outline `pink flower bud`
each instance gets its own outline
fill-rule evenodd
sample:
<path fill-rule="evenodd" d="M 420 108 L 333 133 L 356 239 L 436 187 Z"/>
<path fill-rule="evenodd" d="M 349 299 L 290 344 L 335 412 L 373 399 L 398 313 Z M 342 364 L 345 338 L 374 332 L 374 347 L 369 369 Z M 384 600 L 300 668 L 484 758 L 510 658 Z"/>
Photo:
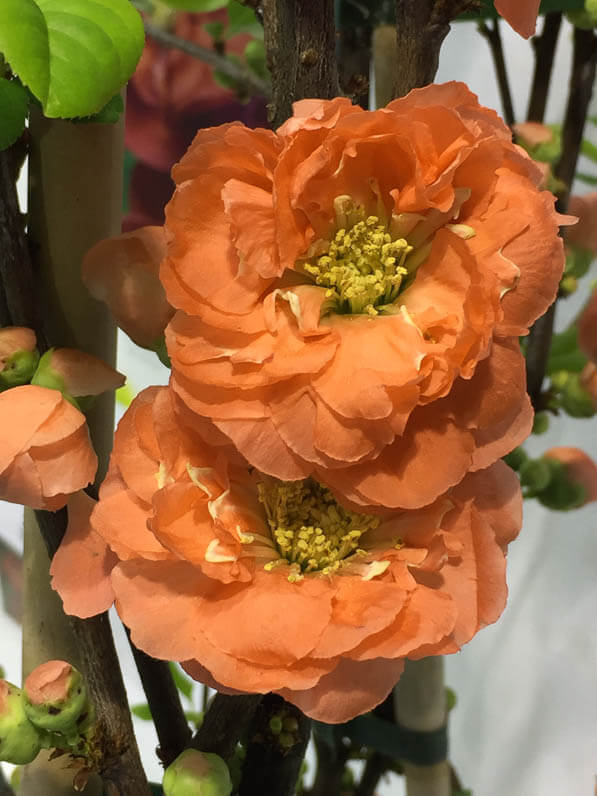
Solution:
<path fill-rule="evenodd" d="M 163 786 L 164 796 L 229 796 L 232 790 L 232 784 L 228 768 L 224 760 L 214 753 L 205 753 L 192 749 L 187 749 L 179 755 L 177 759 L 164 771 Z"/>
<path fill-rule="evenodd" d="M 34 351 L 36 347 L 36 336 L 34 331 L 25 327 L 5 327 L 0 330 L 0 371 L 2 370 L 5 363 L 12 355 L 20 351 Z"/>
<path fill-rule="evenodd" d="M 53 389 L 57 389 L 68 397 L 94 396 L 110 390 L 114 390 L 123 385 L 126 378 L 110 366 L 97 357 L 75 349 L 65 348 L 48 350 L 41 358 L 32 383 Z"/>
<path fill-rule="evenodd" d="M 561 447 L 555 447 L 545 452 L 544 456 L 559 461 L 565 465 L 566 469 L 566 473 L 570 480 L 581 485 L 586 493 L 584 501 L 581 505 L 585 505 L 590 502 L 597 500 L 597 464 L 583 451 L 577 448 L 563 446 Z"/>
<path fill-rule="evenodd" d="M 36 667 L 27 678 L 24 685 L 24 709 L 30 721 L 39 729 L 69 735 L 78 729 L 89 715 L 90 710 L 85 686 L 80 673 L 66 661 L 53 660 Z"/>

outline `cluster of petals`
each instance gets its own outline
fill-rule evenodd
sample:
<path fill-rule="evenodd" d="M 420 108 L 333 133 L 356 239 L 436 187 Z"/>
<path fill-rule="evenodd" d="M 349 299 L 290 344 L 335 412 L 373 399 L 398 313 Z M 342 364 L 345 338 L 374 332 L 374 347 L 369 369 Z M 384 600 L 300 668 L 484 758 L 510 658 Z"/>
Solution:
<path fill-rule="evenodd" d="M 378 111 L 366 112 L 344 99 L 297 102 L 293 117 L 275 132 L 231 124 L 200 132 L 173 173 L 177 188 L 166 210 L 166 255 L 159 273 L 170 304 L 178 310 L 167 328 L 166 339 L 173 367 L 171 387 L 193 413 L 205 419 L 206 432 L 231 442 L 256 469 L 286 481 L 313 476 L 355 504 L 410 508 L 425 507 L 470 472 L 485 468 L 519 444 L 531 431 L 532 411 L 525 388 L 525 368 L 517 340 L 554 300 L 565 259 L 552 194 L 540 190 L 541 173 L 526 154 L 512 143 L 510 132 L 493 111 L 483 107 L 462 83 L 450 83 L 418 89 Z M 305 266 L 327 250 L 337 231 L 349 224 L 352 202 L 414 248 L 415 267 L 399 297 L 377 314 L 340 314 L 327 309 L 329 292 L 306 274 Z"/>
<path fill-rule="evenodd" d="M 375 509 L 380 523 L 362 536 L 360 554 L 347 557 L 340 568 L 328 575 L 314 570 L 297 579 L 289 578 L 290 566 L 277 550 L 256 486 L 263 477 L 231 448 L 208 445 L 197 431 L 196 420 L 169 388 L 152 387 L 139 394 L 118 426 L 108 474 L 88 522 L 91 505 L 77 505 L 64 541 L 52 564 L 53 586 L 60 592 L 67 611 L 84 617 L 105 610 L 113 600 L 136 645 L 153 657 L 181 661 L 193 677 L 228 692 L 277 692 L 311 716 L 327 722 L 341 722 L 371 708 L 385 697 L 400 675 L 405 658 L 453 652 L 502 612 L 506 597 L 504 548 L 520 529 L 521 503 L 517 477 L 502 462 L 466 477 L 459 486 L 421 510 Z"/>
<path fill-rule="evenodd" d="M 0 499 L 39 509 L 57 510 L 66 504 L 70 494 L 87 486 L 96 475 L 97 458 L 90 441 L 85 416 L 56 390 L 29 384 L 12 388 L 0 393 Z"/>
<path fill-rule="evenodd" d="M 36 374 L 58 387 L 54 390 L 34 383 L 17 386 L 0 392 L 0 499 L 39 509 L 56 510 L 64 506 L 71 494 L 85 487 L 94 479 L 97 467 L 97 458 L 91 443 L 85 416 L 74 404 L 73 397 L 96 395 L 115 389 L 125 381 L 122 375 L 96 357 L 73 349 L 51 349 L 42 357 Z M 22 327 L 6 327 L 0 331 L 0 371 L 8 358 L 19 351 L 33 351 L 37 344 L 33 330 Z"/>

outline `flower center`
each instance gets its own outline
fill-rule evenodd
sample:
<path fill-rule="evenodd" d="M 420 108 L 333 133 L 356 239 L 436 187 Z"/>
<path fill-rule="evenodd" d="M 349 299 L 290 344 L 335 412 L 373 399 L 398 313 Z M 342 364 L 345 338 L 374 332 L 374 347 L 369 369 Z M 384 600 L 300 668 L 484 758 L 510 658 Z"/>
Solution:
<path fill-rule="evenodd" d="M 358 550 L 360 537 L 368 531 L 377 527 L 380 521 L 378 517 L 354 512 L 339 505 L 329 490 L 311 479 L 286 483 L 273 481 L 261 482 L 258 486 L 259 501 L 263 504 L 273 539 L 283 559 L 295 566 L 299 578 L 302 573 L 317 571 L 327 575 L 336 571 L 343 560 Z M 272 561 L 264 567 L 271 571 L 278 562 Z"/>
<path fill-rule="evenodd" d="M 357 218 L 352 226 L 338 229 L 326 252 L 312 262 L 308 261 L 302 264 L 303 271 L 315 279 L 316 284 L 327 288 L 327 298 L 333 301 L 336 313 L 377 315 L 379 306 L 390 304 L 397 298 L 403 278 L 408 273 L 403 263 L 413 249 L 403 237 L 394 240 L 378 216 L 372 215 L 366 217 L 363 208 L 355 205 L 350 215 Z"/>

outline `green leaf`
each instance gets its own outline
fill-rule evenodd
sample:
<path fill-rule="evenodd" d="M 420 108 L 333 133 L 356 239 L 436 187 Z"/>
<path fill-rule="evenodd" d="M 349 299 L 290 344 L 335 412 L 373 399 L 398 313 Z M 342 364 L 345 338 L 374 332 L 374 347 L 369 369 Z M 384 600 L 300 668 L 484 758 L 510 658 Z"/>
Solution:
<path fill-rule="evenodd" d="M 121 94 L 119 93 L 113 96 L 106 105 L 97 113 L 93 115 L 84 117 L 77 119 L 77 123 L 95 123 L 114 124 L 119 120 L 120 116 L 124 111 L 124 103 Z"/>
<path fill-rule="evenodd" d="M 164 4 L 172 8 L 181 10 L 199 12 L 204 12 L 216 10 L 225 7 L 227 4 L 228 0 L 161 0 Z"/>
<path fill-rule="evenodd" d="M 149 706 L 146 704 L 131 705 L 131 712 L 136 716 L 144 721 L 148 721 L 152 720 L 152 715 Z"/>
<path fill-rule="evenodd" d="M 587 139 L 583 139 L 581 146 L 581 153 L 592 161 L 597 163 L 597 146 Z"/>
<path fill-rule="evenodd" d="M 91 115 L 99 112 L 126 82 L 134 70 L 144 45 L 144 35 L 141 17 L 128 0 L 3 0 L 0 4 L 0 49 L 14 72 L 42 104 L 45 115 L 51 118 L 71 118 Z"/>
<path fill-rule="evenodd" d="M 190 701 L 192 700 L 192 696 L 194 685 L 193 681 L 184 675 L 178 665 L 170 661 L 170 669 L 176 686 L 181 693 Z"/>
<path fill-rule="evenodd" d="M 203 24 L 203 26 L 206 31 L 214 41 L 221 41 L 222 39 L 225 27 L 223 23 L 219 21 L 214 21 Z"/>
<path fill-rule="evenodd" d="M 18 80 L 12 80 L 0 79 L 0 150 L 4 150 L 17 141 L 23 131 L 28 111 L 28 93 Z"/>
<path fill-rule="evenodd" d="M 226 32 L 226 38 L 230 38 L 240 33 L 244 33 L 252 35 L 258 38 L 262 38 L 263 34 L 263 29 L 256 16 L 254 10 L 247 6 L 243 5 L 236 0 L 229 0 L 228 5 L 228 13 L 229 23 Z"/>

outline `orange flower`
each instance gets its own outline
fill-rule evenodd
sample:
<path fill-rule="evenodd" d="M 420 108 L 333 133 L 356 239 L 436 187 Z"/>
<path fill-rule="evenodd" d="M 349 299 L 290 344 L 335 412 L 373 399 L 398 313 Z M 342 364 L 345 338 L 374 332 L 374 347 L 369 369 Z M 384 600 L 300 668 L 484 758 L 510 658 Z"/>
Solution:
<path fill-rule="evenodd" d="M 0 392 L 0 499 L 22 504 L 33 508 L 55 510 L 65 505 L 69 494 L 81 489 L 93 480 L 97 466 L 97 459 L 90 442 L 85 416 L 63 397 L 59 391 L 33 385 L 24 385 Z"/>
<path fill-rule="evenodd" d="M 577 483 L 584 489 L 585 493 L 584 501 L 579 505 L 584 505 L 597 500 L 597 464 L 583 451 L 574 447 L 561 446 L 552 448 L 545 452 L 544 456 L 548 458 L 554 459 L 564 464 L 566 468 L 566 473 L 572 482 Z"/>
<path fill-rule="evenodd" d="M 519 530 L 521 507 L 518 479 L 502 462 L 466 478 L 455 490 L 423 509 L 408 511 L 361 509 L 343 502 L 312 480 L 284 484 L 247 467 L 233 450 L 209 447 L 198 437 L 192 415 L 173 411 L 178 398 L 167 388 L 150 388 L 137 397 L 118 427 L 109 472 L 90 520 L 94 530 L 118 557 L 110 578 L 118 612 L 131 631 L 134 643 L 153 657 L 182 661 L 193 676 L 224 690 L 280 693 L 309 715 L 327 722 L 342 722 L 371 708 L 385 697 L 401 673 L 404 658 L 454 652 L 481 627 L 497 619 L 505 604 L 505 548 Z M 58 552 L 53 563 L 53 584 L 73 611 L 78 612 L 69 572 L 89 570 L 88 557 L 98 550 L 96 536 L 89 551 L 83 540 L 89 529 L 78 534 L 79 544 Z M 106 582 L 97 608 L 105 608 Z"/>
<path fill-rule="evenodd" d="M 297 102 L 294 116 L 275 133 L 234 124 L 199 132 L 191 148 L 172 172 L 178 187 L 166 210 L 167 255 L 160 273 L 170 303 L 179 309 L 166 331 L 174 390 L 195 413 L 211 420 L 257 469 L 286 481 L 314 476 L 356 504 L 412 508 L 427 505 L 473 470 L 484 468 L 518 444 L 529 434 L 533 415 L 525 389 L 524 365 L 517 339 L 554 299 L 564 259 L 552 194 L 536 189 L 542 175 L 526 154 L 512 144 L 510 133 L 494 112 L 482 107 L 463 84 L 451 83 L 418 89 L 378 111 L 366 112 L 344 99 Z"/>
<path fill-rule="evenodd" d="M 158 344 L 165 328 L 173 313 L 158 277 L 160 263 L 165 254 L 164 233 L 161 227 L 150 226 L 98 242 L 85 255 L 82 266 L 82 279 L 93 296 L 107 304 L 117 323 L 138 345 L 151 348 Z"/>
<path fill-rule="evenodd" d="M 524 38 L 528 38 L 535 34 L 536 22 L 539 10 L 540 0 L 495 0 L 495 7 L 498 13 L 509 23 L 512 28 Z"/>

